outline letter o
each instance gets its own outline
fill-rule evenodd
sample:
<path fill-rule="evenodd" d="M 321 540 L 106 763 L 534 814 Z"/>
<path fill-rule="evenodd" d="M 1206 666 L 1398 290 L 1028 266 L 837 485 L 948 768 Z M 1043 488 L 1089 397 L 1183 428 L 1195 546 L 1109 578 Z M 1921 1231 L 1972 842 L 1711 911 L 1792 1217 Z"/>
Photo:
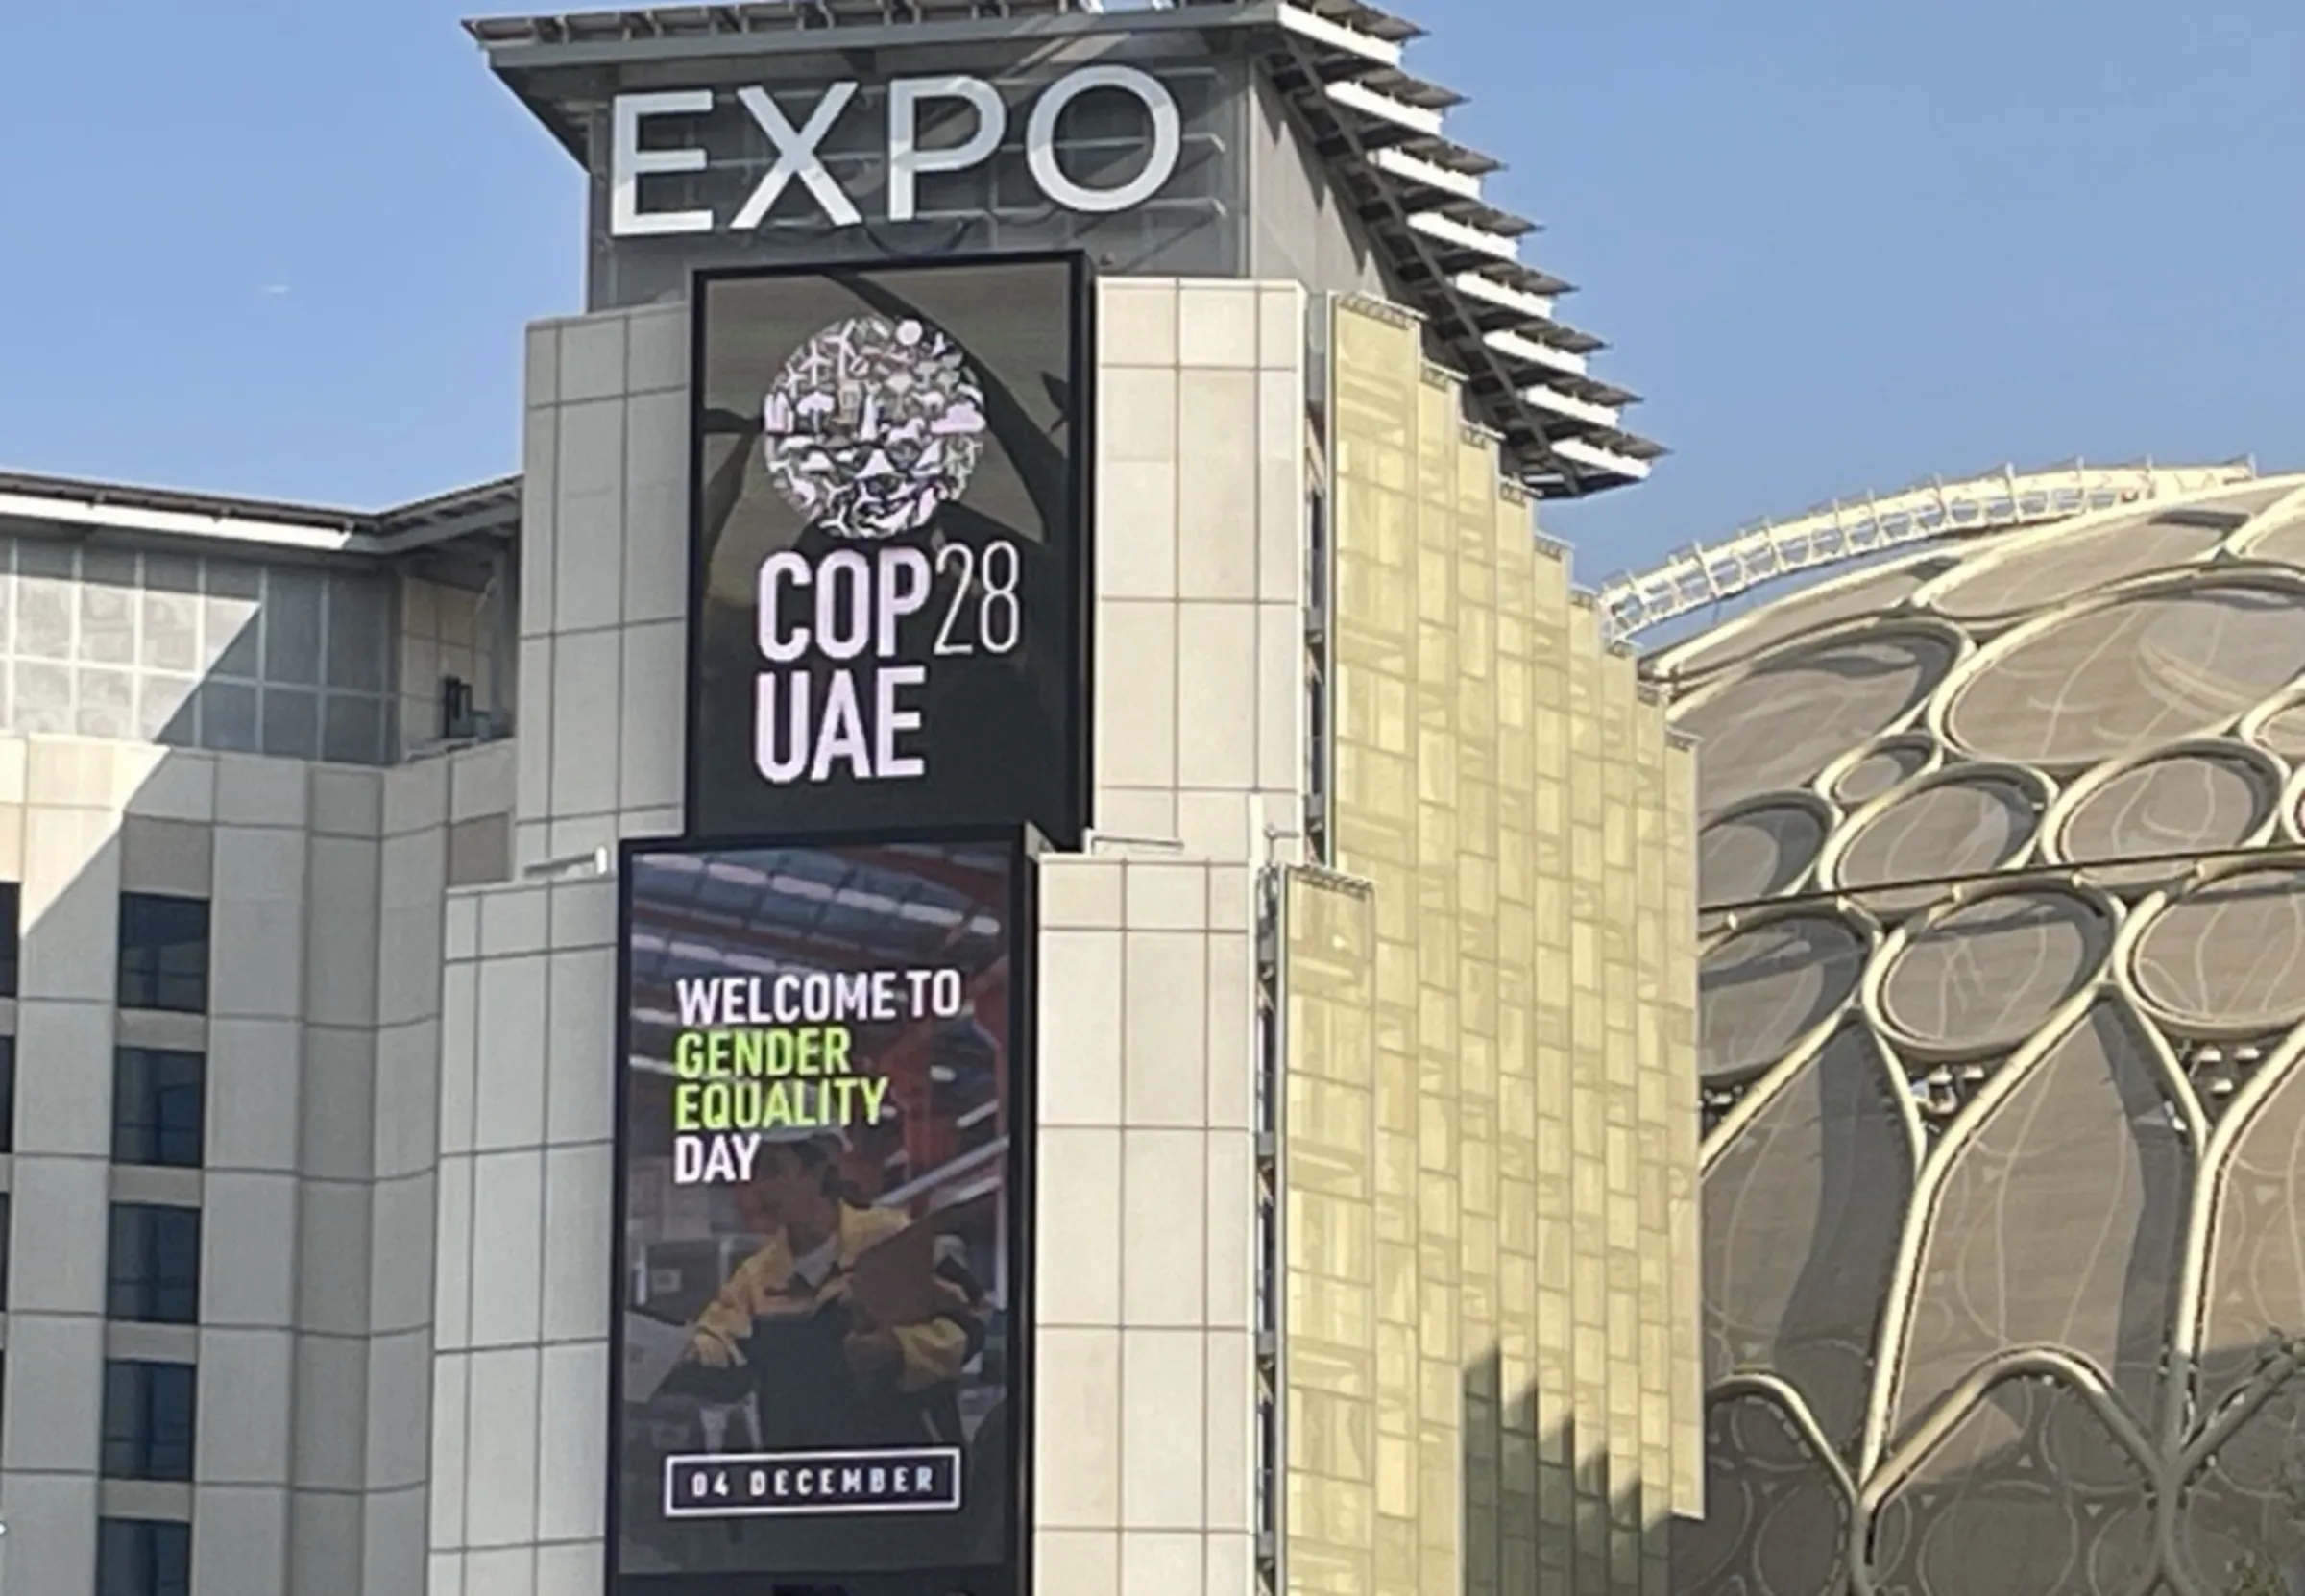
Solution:
<path fill-rule="evenodd" d="M 817 568 L 814 611 L 816 646 L 827 658 L 837 661 L 852 660 L 863 652 L 872 635 L 871 570 L 863 555 L 853 550 L 839 550 L 826 557 Z"/>
<path fill-rule="evenodd" d="M 941 1017 L 957 1017 L 966 1009 L 965 990 L 960 972 L 951 969 L 938 969 L 933 973 L 931 984 L 931 1004 L 934 1012 Z"/>
<path fill-rule="evenodd" d="M 1038 186 L 1054 202 L 1080 214 L 1109 214 L 1128 210 L 1153 197 L 1173 178 L 1181 157 L 1181 116 L 1173 95 L 1158 80 L 1135 68 L 1109 64 L 1083 67 L 1055 81 L 1036 103 L 1027 123 L 1026 151 L 1029 167 Z M 1114 89 L 1128 94 L 1145 107 L 1152 121 L 1152 150 L 1144 168 L 1135 178 L 1118 187 L 1095 190 L 1075 182 L 1062 169 L 1056 157 L 1055 137 L 1060 115 L 1081 95 L 1100 89 Z"/>

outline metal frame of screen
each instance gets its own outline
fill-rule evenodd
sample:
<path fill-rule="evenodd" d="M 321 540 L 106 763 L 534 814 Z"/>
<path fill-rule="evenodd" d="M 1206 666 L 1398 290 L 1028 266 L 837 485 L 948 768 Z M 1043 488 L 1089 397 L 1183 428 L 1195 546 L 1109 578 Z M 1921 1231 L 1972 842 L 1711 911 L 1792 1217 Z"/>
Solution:
<path fill-rule="evenodd" d="M 1026 827 L 910 829 L 797 837 L 626 839 L 619 845 L 618 863 L 611 1216 L 603 1586 L 606 1596 L 1026 1596 L 1031 1587 L 1036 1201 L 1032 1149 L 1037 1132 L 1038 834 Z M 839 1570 L 624 1575 L 621 1571 L 624 1326 L 630 1097 L 626 1077 L 632 1047 L 632 860 L 645 857 L 714 855 L 772 848 L 837 850 L 907 845 L 1000 847 L 1009 858 L 1009 1086 L 1016 1116 L 1006 1169 L 1010 1211 L 1006 1264 L 1009 1285 L 1009 1408 L 1006 1465 L 1011 1490 L 1005 1560 L 998 1566 L 845 1573 Z"/>
<path fill-rule="evenodd" d="M 1002 267 L 1060 264 L 1071 268 L 1070 494 L 1075 549 L 1067 713 L 1076 739 L 1070 754 L 1071 814 L 1060 817 L 1013 816 L 1017 824 L 1031 824 L 1059 849 L 1079 850 L 1094 821 L 1094 696 L 1096 586 L 1097 324 L 1094 261 L 1077 248 L 828 265 L 776 265 L 697 268 L 692 273 L 690 294 L 690 376 L 688 390 L 687 611 L 690 620 L 685 654 L 683 835 L 705 836 L 699 822 L 700 765 L 699 699 L 705 641 L 701 625 L 707 573 L 703 557 L 702 436 L 696 422 L 705 404 L 708 285 L 726 280 L 829 278 L 837 275 L 908 275 Z"/>

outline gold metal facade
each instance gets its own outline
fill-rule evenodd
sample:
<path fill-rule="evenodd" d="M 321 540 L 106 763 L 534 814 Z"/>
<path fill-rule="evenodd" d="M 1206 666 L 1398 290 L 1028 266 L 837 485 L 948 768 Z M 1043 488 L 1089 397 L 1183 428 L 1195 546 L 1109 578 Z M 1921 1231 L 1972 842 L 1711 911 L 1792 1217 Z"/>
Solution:
<path fill-rule="evenodd" d="M 2156 493 L 2040 528 L 1956 538 L 1758 607 L 1649 661 L 1703 751 L 1698 830 L 1710 1469 L 1707 1519 L 1676 1536 L 1677 1596 L 2234 1596 L 2301 1589 L 2305 1544 L 2305 474 Z"/>
<path fill-rule="evenodd" d="M 1563 560 L 1533 538 L 1529 503 L 1499 478 L 1493 443 L 1464 425 L 1456 383 L 1423 365 L 1419 327 L 1383 306 L 1344 302 L 1332 328 L 1334 874 L 1300 872 L 1290 884 L 1284 1250 L 1287 1264 L 1285 1579 L 1292 1591 L 1346 1596 L 1665 1591 L 1668 1519 L 1700 1507 L 1702 1468 L 1697 1277 L 1692 763 L 1628 660 L 1602 651 L 1591 607 L 1571 596 Z"/>

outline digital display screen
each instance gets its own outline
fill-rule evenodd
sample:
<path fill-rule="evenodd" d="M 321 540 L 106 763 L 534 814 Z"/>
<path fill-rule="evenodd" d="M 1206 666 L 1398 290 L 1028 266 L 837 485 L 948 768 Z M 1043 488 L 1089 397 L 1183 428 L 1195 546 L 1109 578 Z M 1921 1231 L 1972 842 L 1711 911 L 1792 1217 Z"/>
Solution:
<path fill-rule="evenodd" d="M 619 1591 L 733 1595 L 918 1572 L 937 1593 L 994 1591 L 1015 1563 L 1021 1501 L 1016 1412 L 1025 1258 L 1015 1200 L 1030 1135 L 1020 1099 L 1026 858 L 1015 834 L 1007 840 L 701 849 L 690 844 L 631 845 L 623 857 L 619 1281 L 612 1411 L 614 1562 Z"/>
<path fill-rule="evenodd" d="M 1088 817 L 1087 275 L 1077 254 L 877 268 L 699 274 L 694 290 L 693 451 L 688 834 L 695 839 L 1030 824 L 1061 847 L 1078 847 Z"/>

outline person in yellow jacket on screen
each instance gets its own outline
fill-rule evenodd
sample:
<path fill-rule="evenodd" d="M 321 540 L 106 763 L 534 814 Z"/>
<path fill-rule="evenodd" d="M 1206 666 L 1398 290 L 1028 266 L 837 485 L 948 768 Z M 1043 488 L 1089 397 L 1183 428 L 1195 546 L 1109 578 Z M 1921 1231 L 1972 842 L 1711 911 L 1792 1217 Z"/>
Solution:
<path fill-rule="evenodd" d="M 851 1449 L 961 1443 L 957 1381 L 983 1342 L 985 1300 L 956 1237 L 934 1238 L 924 1317 L 900 1324 L 877 1324 L 855 1294 L 857 1260 L 867 1250 L 897 1236 L 913 1222 L 901 1211 L 849 1201 L 839 1178 L 837 1139 L 817 1132 L 764 1146 L 742 1206 L 763 1245 L 737 1269 L 696 1322 L 690 1354 L 699 1372 L 721 1371 L 715 1384 L 742 1385 L 754 1394 L 765 1450 Z"/>

